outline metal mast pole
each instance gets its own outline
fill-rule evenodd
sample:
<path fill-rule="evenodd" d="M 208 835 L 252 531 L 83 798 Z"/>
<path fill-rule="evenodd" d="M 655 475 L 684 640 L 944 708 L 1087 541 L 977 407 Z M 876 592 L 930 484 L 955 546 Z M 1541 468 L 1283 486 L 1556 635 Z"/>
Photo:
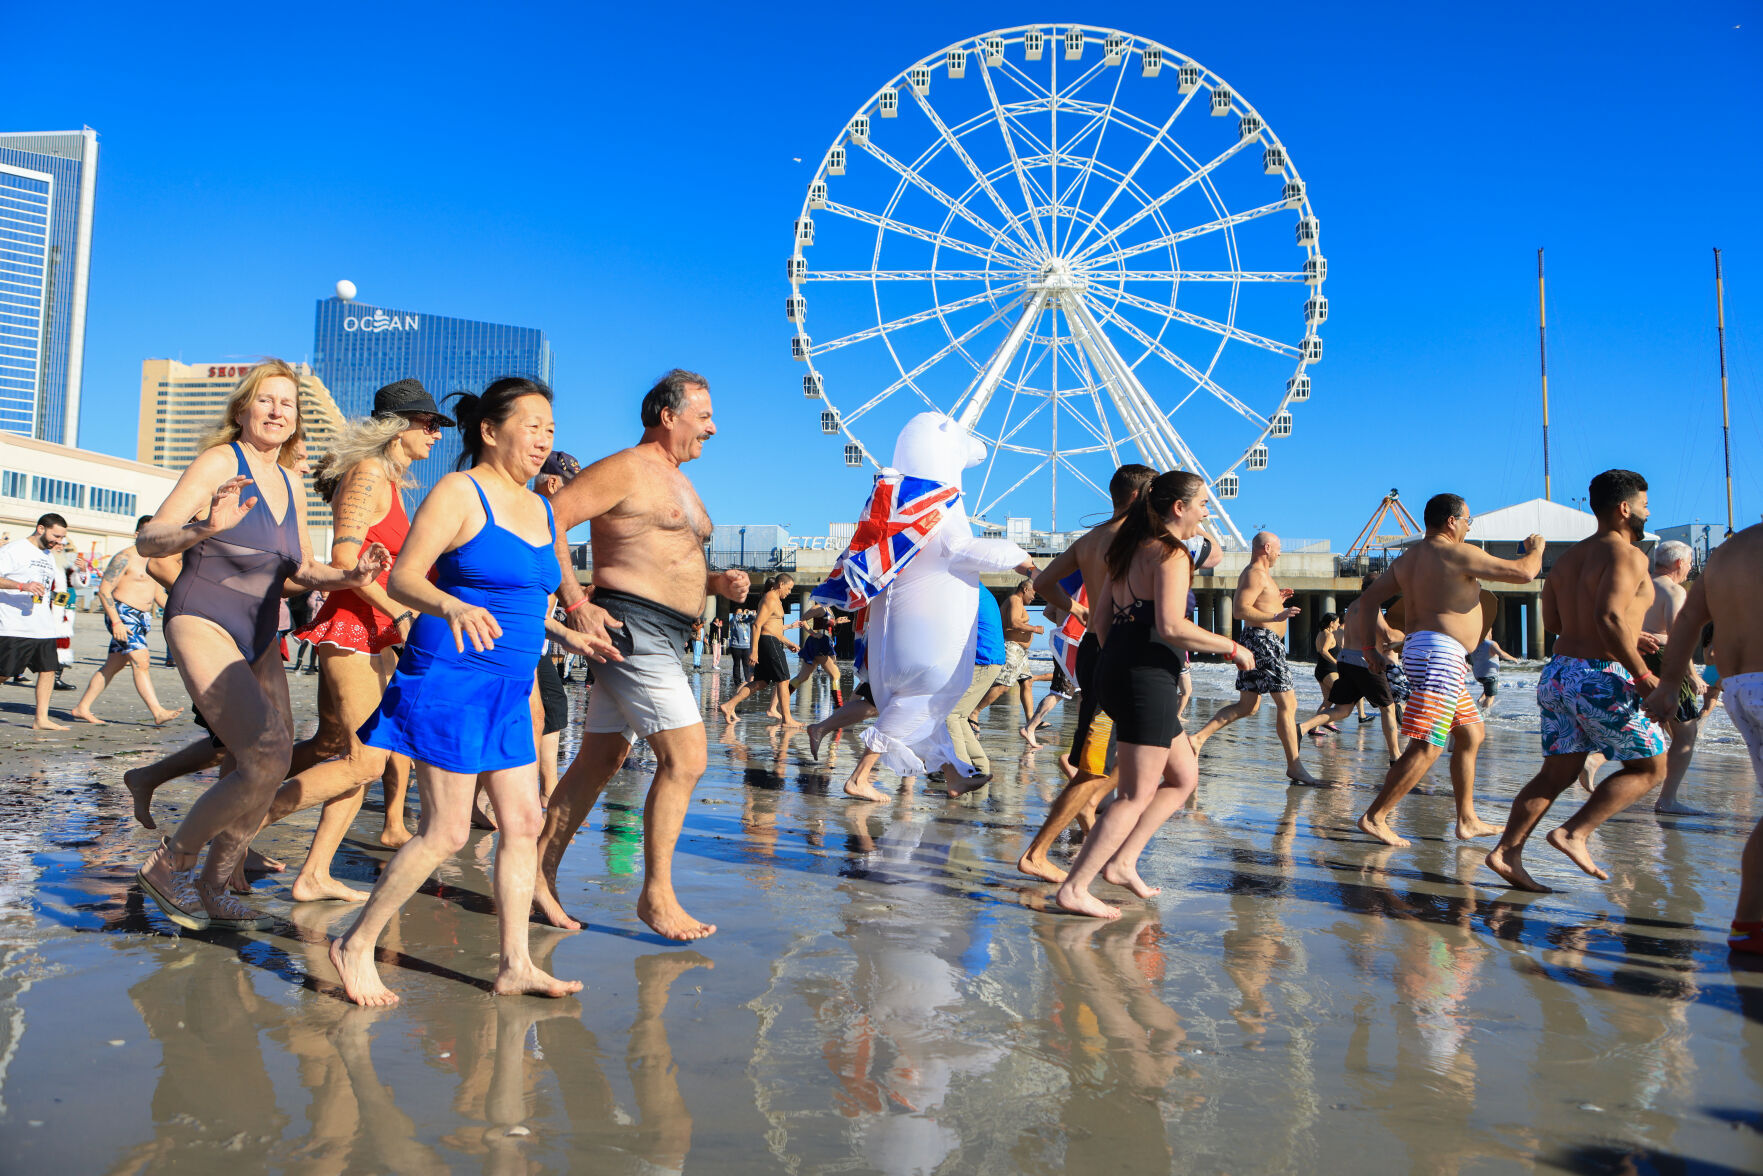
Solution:
<path fill-rule="evenodd" d="M 1714 248 L 1714 255 L 1717 304 L 1717 331 L 1723 415 L 1723 443 L 1725 467 L 1727 522 L 1726 536 L 1730 537 L 1734 532 L 1734 519 L 1730 448 L 1730 413 L 1724 331 L 1723 281 L 1720 248 Z"/>
<path fill-rule="evenodd" d="M 1552 485 L 1549 444 L 1549 410 L 1547 376 L 1546 323 L 1546 306 L 1544 294 L 1544 250 L 1540 247 L 1537 252 L 1539 319 L 1539 336 L 1542 404 L 1542 444 L 1545 499 L 1552 500 Z"/>

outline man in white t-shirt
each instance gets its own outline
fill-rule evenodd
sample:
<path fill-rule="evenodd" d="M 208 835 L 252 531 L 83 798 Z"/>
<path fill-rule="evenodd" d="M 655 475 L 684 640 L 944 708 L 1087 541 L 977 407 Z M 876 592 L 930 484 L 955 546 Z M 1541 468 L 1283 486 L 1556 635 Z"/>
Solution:
<path fill-rule="evenodd" d="M 56 554 L 67 538 L 67 523 L 60 515 L 52 513 L 40 517 L 31 536 L 0 547 L 0 680 L 7 680 L 29 671 L 37 674 L 35 689 L 36 712 L 33 728 L 39 730 L 68 730 L 49 718 L 48 709 L 59 664 L 56 638 L 66 600 L 66 579 Z"/>

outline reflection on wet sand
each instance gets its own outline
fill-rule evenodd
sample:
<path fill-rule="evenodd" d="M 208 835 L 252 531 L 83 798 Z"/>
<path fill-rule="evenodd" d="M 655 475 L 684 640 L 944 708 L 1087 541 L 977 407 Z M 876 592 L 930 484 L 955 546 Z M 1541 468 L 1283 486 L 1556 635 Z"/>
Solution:
<path fill-rule="evenodd" d="M 1612 879 L 1533 897 L 1500 890 L 1478 866 L 1483 847 L 1455 840 L 1442 772 L 1404 806 L 1412 849 L 1370 845 L 1353 827 L 1367 789 L 1287 788 L 1272 732 L 1247 719 L 1209 744 L 1195 807 L 1172 820 L 1146 857 L 1145 875 L 1166 890 L 1110 925 L 1063 916 L 1012 866 L 1059 786 L 1055 749 L 1013 755 L 1014 716 L 1006 706 L 985 717 L 998 778 L 960 802 L 883 777 L 883 803 L 846 800 L 840 786 L 857 758 L 848 734 L 810 761 L 805 738 L 755 719 L 711 729 L 711 762 L 681 839 L 676 879 L 725 929 L 690 952 L 661 941 L 628 914 L 639 878 L 647 746 L 639 743 L 565 864 L 559 884 L 590 921 L 580 934 L 534 933 L 535 957 L 590 983 L 579 999 L 555 1003 L 488 996 L 496 945 L 485 834 L 437 874 L 387 932 L 384 968 L 398 970 L 406 1001 L 396 1010 L 355 1010 L 336 997 L 324 942 L 350 906 L 289 903 L 283 877 L 258 878 L 254 900 L 282 920 L 266 934 L 174 937 L 128 883 L 145 837 L 90 763 L 32 776 L 28 792 L 0 792 L 0 937 L 0 1146 L 23 1170 L 356 1173 L 603 1171 L 834 1172 L 1311 1171 L 1374 1155 L 1391 1169 L 1441 1172 L 1539 1165 L 1752 1171 L 1763 1161 L 1763 973 L 1729 962 L 1718 943 L 1738 849 L 1758 800 L 1730 783 L 1744 761 L 1712 731 L 1689 781 L 1700 797 L 1729 797 L 1729 812 L 1687 819 L 1625 813 L 1596 835 Z M 1497 804 L 1534 770 L 1535 734 L 1502 709 L 1482 755 L 1483 793 Z M 1352 727 L 1315 750 L 1330 779 L 1380 779 L 1377 729 Z M 339 876 L 370 886 L 386 856 L 370 836 L 354 836 L 338 855 Z M 307 832 L 296 823 L 265 849 L 298 853 Z M 824 691 L 809 690 L 797 718 L 825 713 Z"/>

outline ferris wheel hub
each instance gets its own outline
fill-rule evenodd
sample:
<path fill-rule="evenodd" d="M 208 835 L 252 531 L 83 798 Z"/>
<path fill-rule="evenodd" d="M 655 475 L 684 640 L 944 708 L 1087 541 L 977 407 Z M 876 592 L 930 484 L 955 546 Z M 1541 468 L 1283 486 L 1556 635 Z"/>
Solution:
<path fill-rule="evenodd" d="M 1027 288 L 1030 292 L 1044 291 L 1053 296 L 1081 293 L 1089 284 L 1064 258 L 1056 258 L 1042 265 L 1028 283 Z"/>

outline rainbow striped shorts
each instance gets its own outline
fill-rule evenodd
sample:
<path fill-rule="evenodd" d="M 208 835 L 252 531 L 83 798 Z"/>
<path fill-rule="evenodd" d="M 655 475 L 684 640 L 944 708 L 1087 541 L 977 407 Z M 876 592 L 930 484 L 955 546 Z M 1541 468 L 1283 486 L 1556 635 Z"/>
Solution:
<path fill-rule="evenodd" d="M 1482 722 L 1482 716 L 1465 685 L 1468 678 L 1467 650 L 1455 640 L 1441 632 L 1422 630 L 1407 634 L 1402 653 L 1402 667 L 1409 681 L 1409 697 L 1404 709 L 1401 733 L 1405 739 L 1422 740 L 1439 747 L 1445 747 L 1454 729 Z"/>

